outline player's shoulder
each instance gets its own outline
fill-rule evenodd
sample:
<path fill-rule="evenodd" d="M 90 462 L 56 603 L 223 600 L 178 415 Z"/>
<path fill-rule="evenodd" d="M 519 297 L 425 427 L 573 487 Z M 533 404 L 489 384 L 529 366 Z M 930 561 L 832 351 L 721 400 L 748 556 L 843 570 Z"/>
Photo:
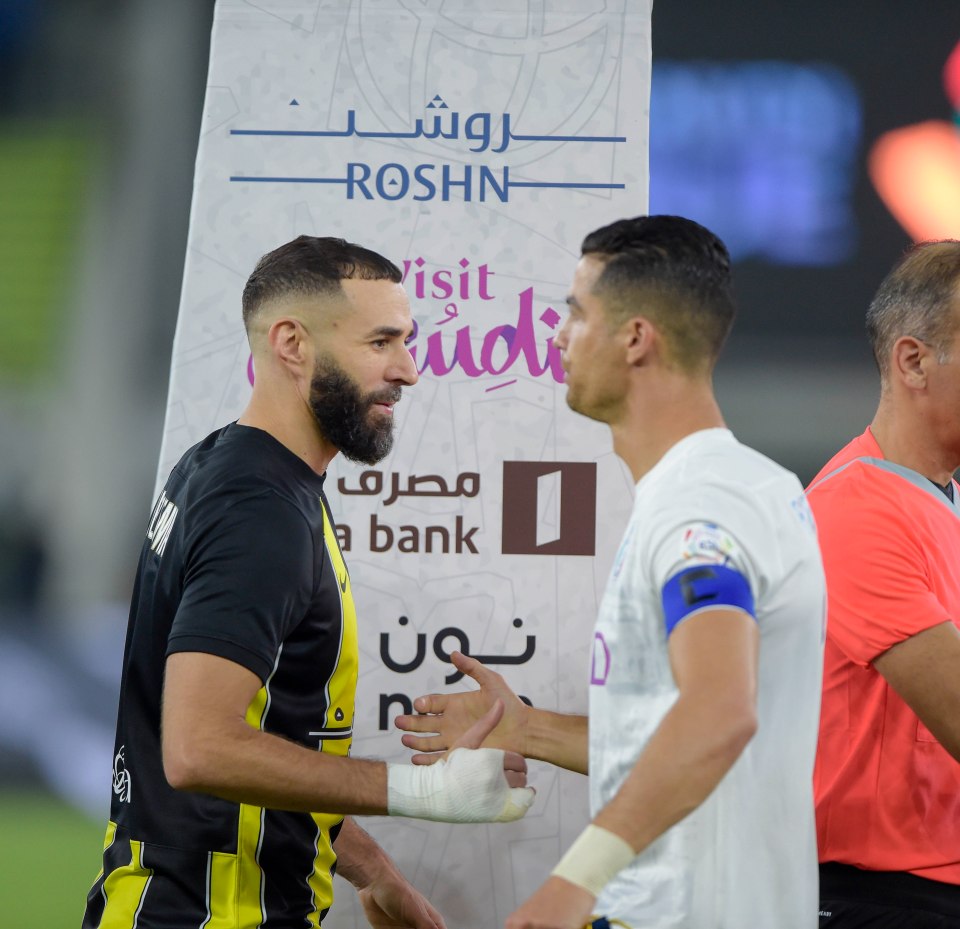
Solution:
<path fill-rule="evenodd" d="M 820 526 L 839 524 L 854 527 L 860 533 L 872 522 L 885 524 L 908 521 L 919 510 L 938 509 L 948 503 L 938 497 L 939 492 L 926 479 L 907 468 L 885 460 L 876 442 L 868 431 L 843 448 L 828 461 L 808 485 L 806 494 Z"/>
<path fill-rule="evenodd" d="M 835 492 L 840 487 L 846 492 L 850 486 L 859 483 L 864 477 L 868 480 L 879 476 L 879 472 L 866 467 L 869 463 L 883 460 L 882 451 L 868 428 L 864 433 L 850 441 L 830 458 L 810 482 L 807 488 L 808 495 L 819 494 L 823 491 Z"/>
<path fill-rule="evenodd" d="M 742 443 L 727 429 L 711 429 L 692 434 L 661 460 L 659 480 L 660 487 L 672 486 L 678 493 L 706 493 L 712 496 L 728 496 L 753 500 L 768 488 L 780 490 L 789 495 L 799 494 L 803 487 L 794 473 L 759 451 Z"/>
<path fill-rule="evenodd" d="M 278 519 L 289 509 L 318 515 L 322 510 L 323 478 L 313 472 L 305 463 L 268 434 L 261 430 L 230 424 L 208 436 L 188 451 L 174 469 L 168 482 L 168 496 L 179 498 L 186 507 L 196 510 L 225 510 L 237 507 L 274 508 Z"/>
<path fill-rule="evenodd" d="M 780 539 L 795 530 L 798 518 L 812 532 L 813 522 L 803 496 L 802 486 L 796 475 L 760 452 L 741 443 L 727 430 L 708 430 L 693 435 L 678 448 L 661 460 L 657 482 L 639 488 L 636 520 L 646 527 L 646 537 L 654 540 L 676 538 L 684 552 L 691 547 L 713 546 L 725 550 L 717 539 L 729 536 L 756 553 L 776 549 Z"/>

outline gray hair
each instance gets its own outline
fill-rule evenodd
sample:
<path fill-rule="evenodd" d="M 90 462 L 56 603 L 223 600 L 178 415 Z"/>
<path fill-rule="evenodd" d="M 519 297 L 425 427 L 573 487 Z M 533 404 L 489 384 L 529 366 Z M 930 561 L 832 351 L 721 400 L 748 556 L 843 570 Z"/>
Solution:
<path fill-rule="evenodd" d="M 949 343 L 956 326 L 953 309 L 958 299 L 958 282 L 960 278 L 960 240 L 944 240 L 920 243 L 910 248 L 883 281 L 867 311 L 866 328 L 882 383 L 886 383 L 889 372 L 890 354 L 897 339 L 906 336 L 912 337 L 933 347 L 940 363 L 946 362 Z"/>

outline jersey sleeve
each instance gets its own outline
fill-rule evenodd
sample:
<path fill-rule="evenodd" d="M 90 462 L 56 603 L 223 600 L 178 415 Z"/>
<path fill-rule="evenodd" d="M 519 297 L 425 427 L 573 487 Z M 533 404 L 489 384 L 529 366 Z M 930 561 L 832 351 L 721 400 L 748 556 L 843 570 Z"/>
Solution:
<path fill-rule="evenodd" d="M 190 541 L 184 572 L 182 597 L 168 639 L 167 653 L 197 651 L 218 655 L 243 665 L 265 681 L 273 669 L 282 641 L 308 610 L 319 569 L 312 534 L 305 518 L 291 503 L 269 490 L 221 502 L 214 501 L 205 507 L 208 512 L 195 536 Z"/>
<path fill-rule="evenodd" d="M 651 538 L 650 563 L 652 567 L 651 582 L 660 595 L 666 631 L 669 636 L 678 623 L 692 614 L 711 609 L 738 610 L 756 618 L 756 601 L 761 585 L 761 577 L 757 567 L 759 554 L 765 546 L 763 519 L 753 506 L 739 494 L 718 487 L 695 493 L 689 502 L 671 505 L 663 509 Z"/>
<path fill-rule="evenodd" d="M 837 476 L 821 489 L 813 489 L 808 496 L 814 511 L 827 582 L 828 602 L 827 634 L 852 662 L 864 667 L 897 643 L 952 618 L 934 594 L 927 577 L 929 567 L 920 542 L 910 524 L 910 516 L 884 490 L 864 481 L 858 486 Z"/>

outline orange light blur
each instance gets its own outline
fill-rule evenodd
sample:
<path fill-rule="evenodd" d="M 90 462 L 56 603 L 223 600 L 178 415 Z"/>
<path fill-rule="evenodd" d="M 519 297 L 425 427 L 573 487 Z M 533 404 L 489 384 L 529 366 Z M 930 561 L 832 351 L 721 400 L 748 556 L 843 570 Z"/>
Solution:
<path fill-rule="evenodd" d="M 943 121 L 929 121 L 888 132 L 879 138 L 872 148 L 868 161 L 868 171 L 875 187 L 889 210 L 915 241 L 949 238 L 960 239 L 960 132 L 950 123 Z"/>

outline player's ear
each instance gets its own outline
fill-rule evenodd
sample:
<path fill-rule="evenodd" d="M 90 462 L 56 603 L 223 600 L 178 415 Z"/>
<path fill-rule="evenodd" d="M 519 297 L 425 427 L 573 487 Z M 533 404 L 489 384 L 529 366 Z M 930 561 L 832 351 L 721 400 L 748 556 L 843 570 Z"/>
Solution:
<path fill-rule="evenodd" d="M 281 316 L 272 322 L 266 334 L 272 356 L 285 367 L 298 370 L 312 363 L 312 344 L 308 334 L 301 321 L 292 316 Z"/>
<path fill-rule="evenodd" d="M 625 323 L 621 332 L 623 339 L 626 361 L 630 366 L 641 366 L 648 361 L 654 349 L 657 335 L 656 330 L 648 318 L 641 316 L 635 316 Z"/>
<path fill-rule="evenodd" d="M 936 353 L 933 347 L 912 336 L 904 336 L 896 340 L 891 351 L 891 376 L 913 390 L 923 389 L 927 382 L 927 371 L 931 363 L 936 363 Z"/>

